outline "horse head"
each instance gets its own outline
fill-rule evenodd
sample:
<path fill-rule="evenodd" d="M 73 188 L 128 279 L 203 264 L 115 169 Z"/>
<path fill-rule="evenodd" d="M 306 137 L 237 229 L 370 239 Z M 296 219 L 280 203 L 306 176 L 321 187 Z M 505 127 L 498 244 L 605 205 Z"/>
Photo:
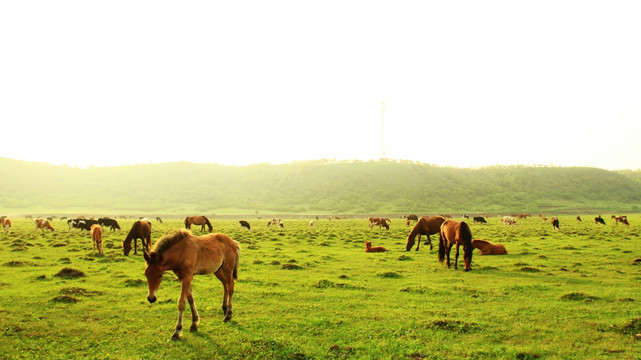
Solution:
<path fill-rule="evenodd" d="M 407 236 L 406 243 L 406 251 L 410 251 L 413 246 L 414 246 L 415 242 L 414 238 L 411 234 Z"/>
<path fill-rule="evenodd" d="M 150 253 L 144 252 L 143 256 L 147 266 L 145 270 L 145 275 L 147 279 L 149 291 L 147 299 L 150 303 L 154 303 L 156 300 L 156 293 L 162 280 L 163 272 L 162 265 L 163 257 L 159 254 L 154 251 Z"/>

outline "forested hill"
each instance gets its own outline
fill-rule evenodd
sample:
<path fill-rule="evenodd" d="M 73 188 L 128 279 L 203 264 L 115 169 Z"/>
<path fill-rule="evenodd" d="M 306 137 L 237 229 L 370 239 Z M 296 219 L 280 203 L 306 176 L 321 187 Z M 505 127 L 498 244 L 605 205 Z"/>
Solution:
<path fill-rule="evenodd" d="M 0 215 L 7 214 L 95 212 L 105 214 L 250 214 L 371 214 L 508 212 L 513 211 L 545 212 L 636 211 L 641 204 L 641 182 L 638 170 L 617 172 L 585 167 L 552 167 L 500 166 L 471 169 L 444 167 L 408 162 L 341 162 L 313 161 L 279 165 L 265 164 L 237 167 L 212 164 L 172 163 L 114 167 L 92 167 L 84 169 L 0 158 Z"/>

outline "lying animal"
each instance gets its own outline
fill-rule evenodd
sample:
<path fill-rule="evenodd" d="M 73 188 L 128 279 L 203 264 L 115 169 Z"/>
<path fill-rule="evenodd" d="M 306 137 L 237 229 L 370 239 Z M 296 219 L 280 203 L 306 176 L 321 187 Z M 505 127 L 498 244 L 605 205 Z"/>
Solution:
<path fill-rule="evenodd" d="M 503 245 L 499 244 L 493 244 L 486 240 L 474 239 L 473 238 L 472 243 L 473 248 L 480 250 L 480 255 L 498 255 L 507 254 L 507 251 Z"/>
<path fill-rule="evenodd" d="M 389 251 L 385 248 L 381 246 L 373 246 L 371 245 L 371 241 L 366 241 L 366 247 L 365 251 L 368 252 L 386 252 Z"/>

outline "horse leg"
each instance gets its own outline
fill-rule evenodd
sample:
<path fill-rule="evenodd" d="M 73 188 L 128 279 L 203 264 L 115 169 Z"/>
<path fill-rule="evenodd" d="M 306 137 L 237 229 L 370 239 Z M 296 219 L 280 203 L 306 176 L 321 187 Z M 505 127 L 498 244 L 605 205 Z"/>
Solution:
<path fill-rule="evenodd" d="M 174 333 L 172 335 L 172 339 L 179 339 L 183 328 L 183 313 L 185 309 L 188 295 L 190 292 L 191 287 L 191 283 L 192 277 L 184 277 L 181 281 L 181 292 L 180 297 L 178 303 L 178 317 Z"/>
<path fill-rule="evenodd" d="M 459 245 L 457 242 L 456 247 L 455 262 L 455 266 L 454 267 L 456 271 L 457 269 L 457 265 L 459 254 L 460 243 Z"/>
<path fill-rule="evenodd" d="M 137 254 L 137 238 L 135 238 L 133 239 L 134 245 L 134 254 Z M 141 242 L 142 244 L 142 239 Z"/>
<path fill-rule="evenodd" d="M 190 328 L 191 333 L 192 332 L 196 332 L 199 322 L 199 316 L 194 302 L 193 293 L 190 285 L 189 291 L 187 295 L 187 300 L 190 306 L 190 308 L 192 316 L 192 324 Z"/>
<path fill-rule="evenodd" d="M 429 233 L 425 236 L 427 236 L 427 240 L 429 245 L 430 245 L 430 252 L 433 248 L 430 236 L 429 237 Z"/>
<path fill-rule="evenodd" d="M 452 267 L 451 266 L 450 259 L 450 255 L 451 249 L 453 245 L 452 243 L 449 243 L 446 248 L 446 263 L 448 268 Z"/>
<path fill-rule="evenodd" d="M 419 251 L 420 242 L 421 238 L 421 234 L 418 234 L 417 239 L 417 245 L 415 251 Z M 429 239 L 428 237 L 428 241 L 429 243 Z"/>
<path fill-rule="evenodd" d="M 234 289 L 234 281 L 232 277 L 233 269 L 233 264 L 232 267 L 226 271 L 222 268 L 215 273 L 219 280 L 222 282 L 224 291 L 223 294 L 223 298 L 222 309 L 225 316 L 223 320 L 224 322 L 228 322 L 232 317 L 232 300 Z"/>

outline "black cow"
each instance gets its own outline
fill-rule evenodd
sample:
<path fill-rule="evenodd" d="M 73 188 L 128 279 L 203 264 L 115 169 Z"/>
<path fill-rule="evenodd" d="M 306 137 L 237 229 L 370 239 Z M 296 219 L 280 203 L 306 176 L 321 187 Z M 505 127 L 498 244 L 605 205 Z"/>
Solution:
<path fill-rule="evenodd" d="M 98 224 L 102 226 L 109 227 L 110 227 L 111 231 L 115 231 L 116 229 L 121 230 L 121 228 L 118 223 L 115 219 L 107 218 L 99 218 L 98 220 Z"/>
<path fill-rule="evenodd" d="M 553 217 L 551 223 L 552 221 L 553 229 L 553 230 L 558 231 L 560 230 L 559 221 L 560 220 L 556 217 Z"/>
<path fill-rule="evenodd" d="M 487 224 L 487 223 L 484 217 L 480 217 L 480 216 L 478 217 L 473 217 L 473 222 L 475 223 L 479 222 L 477 223 L 483 223 Z"/>
<path fill-rule="evenodd" d="M 91 225 L 95 224 L 99 224 L 97 220 L 85 219 L 69 219 L 67 222 L 69 227 L 69 231 L 70 231 L 74 228 L 78 228 L 82 230 L 85 230 L 90 231 Z"/>
<path fill-rule="evenodd" d="M 603 218 L 599 215 L 598 217 L 595 217 L 595 224 L 599 224 L 599 223 L 603 225 L 605 225 L 605 222 Z"/>
<path fill-rule="evenodd" d="M 247 221 L 241 220 L 240 219 L 239 223 L 242 227 L 247 229 L 250 230 L 251 230 L 250 225 Z"/>

